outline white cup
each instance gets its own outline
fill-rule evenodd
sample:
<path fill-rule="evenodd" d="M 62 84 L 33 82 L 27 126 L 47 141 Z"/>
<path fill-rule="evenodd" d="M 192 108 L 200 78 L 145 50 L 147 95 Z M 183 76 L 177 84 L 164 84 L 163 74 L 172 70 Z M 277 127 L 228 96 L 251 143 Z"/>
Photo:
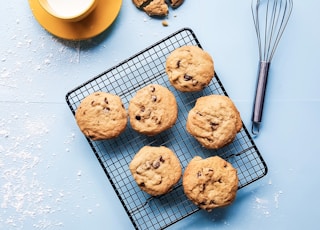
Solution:
<path fill-rule="evenodd" d="M 83 19 L 89 15 L 94 9 L 98 0 L 38 0 L 40 4 L 48 13 L 57 18 L 63 20 L 75 22 Z"/>

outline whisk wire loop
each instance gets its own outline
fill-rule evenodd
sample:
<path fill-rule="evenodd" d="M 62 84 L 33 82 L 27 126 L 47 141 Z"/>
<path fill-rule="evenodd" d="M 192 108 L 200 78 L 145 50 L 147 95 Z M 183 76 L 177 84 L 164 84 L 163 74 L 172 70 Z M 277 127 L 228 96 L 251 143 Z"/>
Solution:
<path fill-rule="evenodd" d="M 258 39 L 259 57 L 260 61 L 271 61 L 290 17 L 292 11 L 293 5 L 293 0 L 252 0 L 252 14 L 257 37 Z"/>

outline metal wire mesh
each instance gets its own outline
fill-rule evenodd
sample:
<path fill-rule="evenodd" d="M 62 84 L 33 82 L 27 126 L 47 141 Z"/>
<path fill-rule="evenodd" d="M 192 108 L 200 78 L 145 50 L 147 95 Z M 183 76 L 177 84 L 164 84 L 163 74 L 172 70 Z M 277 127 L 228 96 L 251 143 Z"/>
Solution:
<path fill-rule="evenodd" d="M 159 84 L 167 87 L 174 93 L 179 107 L 177 122 L 172 128 L 156 136 L 152 137 L 138 134 L 128 125 L 126 131 L 117 138 L 112 140 L 98 141 L 87 140 L 100 163 L 133 224 L 136 229 L 163 229 L 196 212 L 200 209 L 192 204 L 185 195 L 180 181 L 174 189 L 167 194 L 159 197 L 152 197 L 141 190 L 133 179 L 129 170 L 129 164 L 135 154 L 145 145 L 159 146 L 163 145 L 168 147 L 176 153 L 184 169 L 194 156 L 199 155 L 204 158 L 214 155 L 218 155 L 232 163 L 238 172 L 239 182 L 239 189 L 263 177 L 267 172 L 267 167 L 245 126 L 233 142 L 227 146 L 218 150 L 206 150 L 192 137 L 186 132 L 185 125 L 188 113 L 198 97 L 211 94 L 227 94 L 216 74 L 209 86 L 199 93 L 180 93 L 170 85 L 165 72 L 165 59 L 174 49 L 186 45 L 195 45 L 202 47 L 192 30 L 185 28 L 178 31 L 92 79 L 66 94 L 66 100 L 73 114 L 83 98 L 94 92 L 99 91 L 109 92 L 120 96 L 127 109 L 129 101 L 139 89 L 151 83 Z"/>

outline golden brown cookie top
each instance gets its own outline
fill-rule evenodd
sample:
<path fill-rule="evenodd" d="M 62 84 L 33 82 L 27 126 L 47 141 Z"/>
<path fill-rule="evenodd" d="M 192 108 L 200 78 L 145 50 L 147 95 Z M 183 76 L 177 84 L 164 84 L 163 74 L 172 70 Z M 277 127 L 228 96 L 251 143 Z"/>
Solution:
<path fill-rule="evenodd" d="M 169 13 L 169 9 L 168 5 L 173 8 L 176 8 L 180 6 L 185 1 L 181 0 L 136 0 L 132 0 L 133 4 L 138 8 L 144 11 L 150 16 L 163 17 L 168 15 Z"/>
<path fill-rule="evenodd" d="M 177 119 L 178 113 L 178 108 L 177 103 L 175 97 L 171 91 L 165 87 L 157 84 L 150 84 L 137 91 L 136 95 L 130 100 L 129 107 L 128 109 L 131 127 L 138 132 L 143 134 L 150 135 L 155 135 L 159 133 L 172 127 L 175 123 Z"/>
<path fill-rule="evenodd" d="M 162 17 L 168 15 L 169 11 L 168 6 L 165 1 L 166 0 L 132 0 L 132 1 L 136 7 L 141 9 L 146 12 L 149 16 L 157 16 Z"/>
<path fill-rule="evenodd" d="M 238 187 L 238 178 L 236 169 L 229 163 L 220 157 L 219 156 L 215 156 L 204 159 L 198 156 L 196 156 L 190 161 L 185 170 L 183 177 L 183 188 L 185 193 L 188 198 L 198 206 L 203 209 L 210 211 L 214 208 L 225 206 L 231 204 L 235 198 Z"/>
<path fill-rule="evenodd" d="M 127 113 L 119 96 L 104 92 L 95 92 L 84 98 L 77 109 L 75 115 L 76 121 L 80 129 L 84 135 L 93 140 L 99 140 L 108 139 L 116 137 L 123 132 L 126 127 L 127 121 Z"/>
<path fill-rule="evenodd" d="M 165 2 L 165 0 L 152 0 L 147 6 L 143 7 L 143 10 L 150 16 L 164 16 L 168 15 L 169 11 L 168 6 Z"/>
<path fill-rule="evenodd" d="M 146 146 L 139 150 L 132 160 L 129 166 L 131 172 L 136 182 L 141 189 L 149 194 L 153 196 L 161 195 L 166 193 L 171 190 L 174 185 L 178 182 L 181 177 L 182 171 L 179 159 L 177 157 L 172 150 L 166 147 L 162 146 L 158 147 Z"/>
<path fill-rule="evenodd" d="M 200 91 L 208 85 L 214 76 L 214 63 L 212 57 L 205 51 L 199 47 L 190 45 L 188 46 L 183 46 L 174 50 L 167 58 L 166 63 L 166 72 L 168 76 L 170 83 L 178 90 L 184 92 L 191 92 Z"/>
<path fill-rule="evenodd" d="M 198 98 L 194 107 L 190 110 L 188 115 L 186 127 L 188 132 L 192 135 L 205 147 L 209 149 L 217 149 L 222 147 L 232 142 L 237 134 L 242 128 L 242 122 L 240 114 L 234 104 L 229 97 L 221 95 L 210 95 Z"/>

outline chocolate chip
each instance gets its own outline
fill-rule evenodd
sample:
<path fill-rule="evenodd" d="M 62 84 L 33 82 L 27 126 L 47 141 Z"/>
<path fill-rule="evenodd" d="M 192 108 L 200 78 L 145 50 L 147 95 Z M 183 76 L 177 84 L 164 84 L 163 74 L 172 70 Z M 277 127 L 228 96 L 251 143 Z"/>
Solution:
<path fill-rule="evenodd" d="M 205 175 L 209 175 L 213 173 L 214 170 L 210 168 L 206 168 L 203 170 Z"/>
<path fill-rule="evenodd" d="M 184 76 L 184 80 L 187 81 L 188 81 L 192 80 L 192 76 L 190 76 L 186 74 Z"/>
<path fill-rule="evenodd" d="M 215 204 L 217 203 L 213 200 L 210 200 L 210 204 Z"/>
<path fill-rule="evenodd" d="M 204 184 L 200 184 L 199 187 L 200 192 L 203 192 L 205 189 L 206 185 Z"/>
<path fill-rule="evenodd" d="M 109 112 L 111 110 L 109 109 L 111 108 L 108 107 L 104 108 L 105 113 L 106 112 Z"/>
<path fill-rule="evenodd" d="M 218 128 L 218 124 L 214 122 L 210 122 L 210 124 L 212 131 L 216 130 Z"/>
<path fill-rule="evenodd" d="M 151 98 L 153 102 L 156 102 L 157 101 L 157 97 L 154 95 L 153 94 Z"/>
<path fill-rule="evenodd" d="M 105 96 L 104 101 L 107 105 L 108 103 L 108 101 L 106 97 Z"/>
<path fill-rule="evenodd" d="M 202 174 L 199 170 L 197 173 L 197 177 L 203 176 L 202 175 Z"/>
<path fill-rule="evenodd" d="M 94 99 L 92 102 L 91 100 L 91 105 L 93 106 L 95 102 Z"/>
<path fill-rule="evenodd" d="M 160 167 L 160 162 L 158 161 L 154 161 L 152 164 L 153 168 L 156 169 Z"/>
<path fill-rule="evenodd" d="M 150 87 L 150 91 L 153 92 L 155 92 L 155 87 L 151 85 Z"/>
<path fill-rule="evenodd" d="M 140 115 L 136 115 L 135 119 L 139 121 L 141 120 L 141 116 Z"/>
<path fill-rule="evenodd" d="M 159 161 L 160 159 L 160 162 L 164 163 L 165 161 L 161 155 Z"/>
<path fill-rule="evenodd" d="M 161 118 L 160 118 L 156 116 L 152 116 L 151 119 L 154 123 L 159 124 L 161 124 Z"/>
<path fill-rule="evenodd" d="M 206 202 L 208 201 L 205 200 L 201 202 L 200 205 L 206 205 Z"/>
<path fill-rule="evenodd" d="M 144 181 L 143 183 L 142 181 L 139 185 L 139 186 L 144 187 L 145 185 Z"/>
<path fill-rule="evenodd" d="M 206 138 L 208 142 L 213 143 L 213 140 L 210 138 Z"/>
<path fill-rule="evenodd" d="M 181 60 L 178 60 L 176 64 L 177 68 L 180 68 L 180 64 Z"/>
<path fill-rule="evenodd" d="M 169 2 L 172 8 L 176 8 L 180 6 L 183 2 L 183 0 L 173 1 L 174 0 L 169 0 Z"/>

